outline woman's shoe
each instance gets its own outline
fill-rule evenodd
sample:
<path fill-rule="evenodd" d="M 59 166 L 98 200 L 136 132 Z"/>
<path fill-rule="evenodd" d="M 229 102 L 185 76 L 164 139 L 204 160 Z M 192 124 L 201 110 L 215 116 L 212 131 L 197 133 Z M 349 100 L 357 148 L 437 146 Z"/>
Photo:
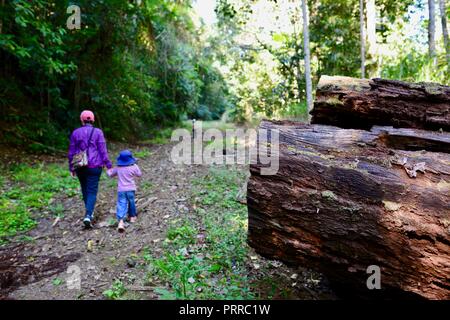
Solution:
<path fill-rule="evenodd" d="M 85 217 L 83 220 L 83 225 L 84 223 L 85 228 L 88 228 L 89 229 L 93 227 L 92 224 L 91 219 L 89 217 Z"/>
<path fill-rule="evenodd" d="M 131 222 L 129 223 L 135 223 L 137 221 L 137 217 L 130 217 L 129 221 Z"/>

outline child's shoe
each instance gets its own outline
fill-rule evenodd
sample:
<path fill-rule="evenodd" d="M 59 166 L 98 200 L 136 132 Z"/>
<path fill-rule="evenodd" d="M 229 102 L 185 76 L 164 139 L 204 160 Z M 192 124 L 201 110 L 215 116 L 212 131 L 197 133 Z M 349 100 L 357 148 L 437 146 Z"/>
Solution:
<path fill-rule="evenodd" d="M 120 232 L 124 232 L 125 230 L 125 225 L 123 220 L 120 220 L 118 226 L 118 231 Z"/>
<path fill-rule="evenodd" d="M 135 223 L 137 221 L 137 217 L 133 216 L 135 217 L 130 217 L 129 221 L 131 222 L 129 223 Z"/>

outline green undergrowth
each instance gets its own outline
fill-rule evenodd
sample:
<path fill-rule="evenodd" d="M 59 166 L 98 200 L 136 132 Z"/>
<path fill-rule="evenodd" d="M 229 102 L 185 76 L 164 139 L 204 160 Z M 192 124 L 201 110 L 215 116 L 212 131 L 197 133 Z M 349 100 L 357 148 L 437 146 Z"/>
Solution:
<path fill-rule="evenodd" d="M 119 280 L 115 280 L 111 287 L 103 292 L 104 297 L 110 300 L 120 300 L 127 291 L 123 283 Z"/>
<path fill-rule="evenodd" d="M 247 215 L 246 206 L 236 201 L 236 197 L 245 178 L 244 174 L 234 169 L 229 170 L 218 168 L 210 170 L 206 176 L 193 181 L 192 204 L 194 217 L 175 220 L 167 232 L 163 246 L 164 252 L 161 256 L 155 257 L 149 252 L 143 255 L 148 265 L 147 283 L 153 285 L 160 286 L 156 291 L 162 299 L 251 299 L 255 298 L 248 284 L 247 273 L 245 262 L 248 249 L 246 242 L 247 226 Z M 170 284 L 162 288 L 161 284 Z"/>
<path fill-rule="evenodd" d="M 139 159 L 143 159 L 148 157 L 153 153 L 148 149 L 146 148 L 142 148 L 133 152 L 134 157 L 138 158 Z"/>
<path fill-rule="evenodd" d="M 150 139 L 143 141 L 142 142 L 146 144 L 159 145 L 163 145 L 169 143 L 171 139 L 172 133 L 176 128 L 177 127 L 168 127 L 159 130 L 155 130 Z M 180 126 L 184 127 L 185 126 L 181 123 L 180 122 Z"/>
<path fill-rule="evenodd" d="M 24 164 L 12 167 L 0 179 L 0 244 L 6 242 L 8 237 L 14 236 L 18 233 L 27 231 L 37 225 L 32 213 L 41 209 L 49 207 L 51 212 L 57 215 L 61 215 L 64 209 L 61 205 L 53 205 L 54 197 L 60 194 L 67 196 L 73 196 L 77 194 L 78 184 L 76 180 L 71 178 L 68 169 L 62 165 L 54 164 L 48 165 L 42 164 L 33 166 Z"/>

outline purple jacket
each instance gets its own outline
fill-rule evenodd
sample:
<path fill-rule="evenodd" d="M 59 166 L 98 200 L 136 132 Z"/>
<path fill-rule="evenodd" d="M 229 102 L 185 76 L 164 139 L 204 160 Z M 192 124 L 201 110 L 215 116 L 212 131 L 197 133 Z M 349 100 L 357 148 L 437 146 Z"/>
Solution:
<path fill-rule="evenodd" d="M 88 168 L 94 168 L 106 166 L 109 170 L 112 166 L 112 165 L 108 157 L 106 142 L 102 130 L 98 128 L 95 128 L 90 141 L 88 152 Z M 74 130 L 70 138 L 69 152 L 68 153 L 69 167 L 70 171 L 73 171 L 71 164 L 74 155 L 84 150 L 86 150 L 86 146 L 92 129 L 92 125 L 88 124 L 75 130 Z"/>
<path fill-rule="evenodd" d="M 136 191 L 135 177 L 141 177 L 142 175 L 139 167 L 135 164 L 130 166 L 118 166 L 111 169 L 107 170 L 108 177 L 113 177 L 118 176 L 118 192 L 131 191 Z"/>

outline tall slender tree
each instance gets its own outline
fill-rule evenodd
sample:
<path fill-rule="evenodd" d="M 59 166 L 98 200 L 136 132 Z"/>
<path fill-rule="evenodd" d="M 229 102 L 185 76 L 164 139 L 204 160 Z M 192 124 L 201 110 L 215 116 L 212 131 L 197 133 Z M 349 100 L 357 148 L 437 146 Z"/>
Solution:
<path fill-rule="evenodd" d="M 444 46 L 446 51 L 446 55 L 447 65 L 450 72 L 450 44 L 448 30 L 447 26 L 446 7 L 446 1 L 444 0 L 439 0 L 439 5 L 441 18 L 441 22 L 443 33 Z"/>
<path fill-rule="evenodd" d="M 365 78 L 365 40 L 366 42 L 365 35 L 365 30 L 364 9 L 364 0 L 360 0 L 359 2 L 360 8 L 360 44 L 361 56 L 361 78 Z"/>
<path fill-rule="evenodd" d="M 368 52 L 369 54 L 375 56 L 376 54 L 377 47 L 376 30 L 376 11 L 375 0 L 367 0 L 366 3 L 367 28 Z"/>
<path fill-rule="evenodd" d="M 308 119 L 309 117 L 309 112 L 312 108 L 312 87 L 311 72 L 310 57 L 309 34 L 309 15 L 307 3 L 307 0 L 302 0 L 302 5 L 303 27 L 303 34 L 304 52 L 305 72 L 306 88 L 306 92 L 308 112 Z"/>
<path fill-rule="evenodd" d="M 374 64 L 374 68 L 372 68 L 371 76 L 374 76 L 374 71 L 378 72 L 378 62 L 377 64 L 378 55 L 376 31 L 376 9 L 375 0 L 366 0 L 366 17 L 367 21 L 366 25 L 367 29 L 367 33 L 368 53 L 370 58 Z"/>
<path fill-rule="evenodd" d="M 436 55 L 435 34 L 435 0 L 428 0 L 429 19 L 428 28 L 428 39 L 429 53 L 430 57 L 433 61 L 433 64 L 436 64 Z"/>

